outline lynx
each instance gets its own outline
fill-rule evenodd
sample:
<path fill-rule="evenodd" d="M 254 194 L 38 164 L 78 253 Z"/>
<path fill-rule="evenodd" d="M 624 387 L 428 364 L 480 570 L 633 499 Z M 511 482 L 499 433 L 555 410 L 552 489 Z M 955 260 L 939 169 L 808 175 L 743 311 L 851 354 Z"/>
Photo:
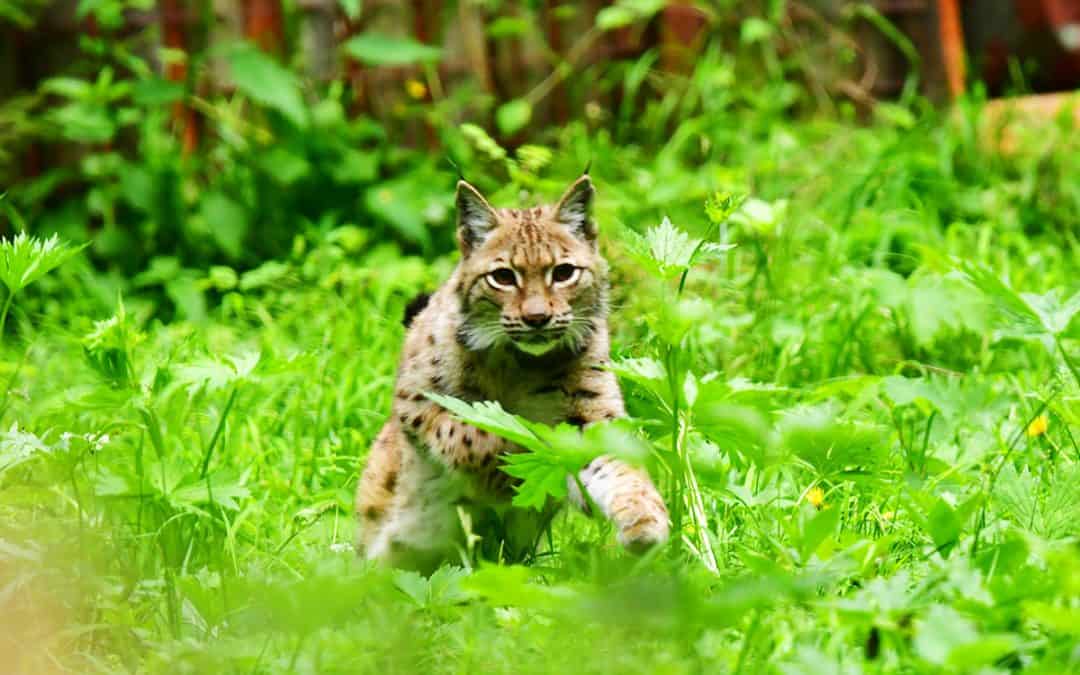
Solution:
<path fill-rule="evenodd" d="M 556 204 L 524 209 L 495 209 L 469 182 L 458 182 L 456 199 L 460 261 L 450 277 L 409 321 L 390 416 L 373 444 L 358 487 L 359 552 L 366 557 L 396 566 L 430 570 L 442 562 L 457 560 L 466 547 L 466 533 L 492 516 L 505 527 L 497 554 L 507 557 L 527 555 L 536 547 L 544 515 L 510 506 L 514 485 L 500 468 L 501 456 L 520 450 L 505 440 L 462 422 L 423 394 L 431 391 L 471 401 L 498 400 L 504 409 L 534 421 L 552 424 L 566 422 L 581 426 L 626 415 L 615 376 L 605 367 L 609 359 L 607 264 L 598 252 L 597 227 L 592 216 L 593 186 L 587 173 L 576 181 Z M 586 511 L 594 503 L 614 525 L 621 545 L 640 552 L 665 541 L 669 533 L 669 513 L 646 472 L 602 455 L 583 468 L 569 486 L 570 498 Z"/>

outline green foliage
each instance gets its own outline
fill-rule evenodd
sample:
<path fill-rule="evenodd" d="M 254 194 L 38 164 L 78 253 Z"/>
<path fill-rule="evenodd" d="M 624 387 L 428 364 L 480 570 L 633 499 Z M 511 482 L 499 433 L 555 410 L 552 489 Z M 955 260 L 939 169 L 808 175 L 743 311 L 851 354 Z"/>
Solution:
<path fill-rule="evenodd" d="M 0 247 L 6 302 L 16 310 L 0 349 L 0 654 L 21 672 L 657 672 L 806 673 L 1075 672 L 1079 663 L 1080 398 L 1076 215 L 1080 210 L 1078 136 L 1071 127 L 1014 123 L 1015 152 L 1002 156 L 978 140 L 984 119 L 977 95 L 941 117 L 908 93 L 856 124 L 845 103 L 807 83 L 813 39 L 794 50 L 781 2 L 760 10 L 727 3 L 708 26 L 739 32 L 707 43 L 684 78 L 657 70 L 658 54 L 588 67 L 560 86 L 572 105 L 581 91 L 619 94 L 558 129 L 543 129 L 540 93 L 529 110 L 462 88 L 437 94 L 439 50 L 366 32 L 344 52 L 369 63 L 405 64 L 432 89 L 378 121 L 346 112 L 354 100 L 345 82 L 318 85 L 249 46 L 223 51 L 236 91 L 207 95 L 196 60 L 190 82 L 166 82 L 118 39 L 84 36 L 88 59 L 0 113 L 7 235 Z M 591 159 L 602 248 L 612 265 L 611 369 L 624 391 L 630 419 L 581 428 L 538 425 L 489 403 L 433 397 L 454 415 L 520 445 L 503 467 L 521 481 L 515 501 L 534 517 L 553 517 L 529 566 L 503 565 L 514 522 L 499 523 L 499 508 L 461 525 L 471 537 L 460 559 L 427 577 L 375 567 L 355 557 L 353 497 L 360 467 L 390 408 L 404 305 L 445 279 L 453 265 L 453 168 L 444 152 L 501 207 L 554 199 Z M 672 514 L 672 543 L 639 559 L 617 548 L 609 524 L 546 506 L 568 490 L 568 477 L 598 454 L 616 454 L 651 471 Z M 32 178 L 10 167 L 23 140 L 72 147 L 73 161 Z M 536 5 L 487 2 L 494 37 L 514 40 L 533 31 Z M 664 3 L 613 3 L 588 39 L 618 27 L 642 28 Z M 177 102 L 199 111 L 203 144 L 185 156 L 170 111 Z M 131 3 L 97 2 L 81 6 L 108 27 Z M 578 2 L 542 9 L 559 22 L 576 16 Z M 38 4 L 21 2 L 0 11 L 33 17 Z M 367 4 L 342 2 L 354 17 Z"/>
<path fill-rule="evenodd" d="M 10 239 L 0 239 L 0 280 L 6 288 L 7 292 L 3 306 L 0 310 L 0 339 L 2 339 L 7 316 L 15 296 L 27 287 L 64 263 L 82 249 L 74 248 L 62 243 L 55 234 L 44 241 L 21 232 Z"/>
<path fill-rule="evenodd" d="M 583 431 L 566 423 L 553 427 L 533 422 L 507 412 L 496 402 L 479 402 L 470 404 L 455 398 L 428 393 L 429 398 L 453 413 L 458 418 L 478 428 L 500 436 L 528 451 L 504 456 L 505 472 L 520 479 L 513 502 L 517 506 L 542 510 L 550 498 L 562 499 L 567 496 L 568 479 L 601 454 L 614 456 L 634 464 L 641 464 L 649 450 L 625 421 L 619 421 L 593 424 Z"/>
<path fill-rule="evenodd" d="M 443 55 L 441 49 L 420 43 L 412 39 L 395 37 L 373 32 L 367 32 L 352 37 L 343 44 L 343 49 L 351 56 L 364 64 L 373 66 L 394 65 L 405 65 L 419 63 L 430 63 L 439 61 Z"/>

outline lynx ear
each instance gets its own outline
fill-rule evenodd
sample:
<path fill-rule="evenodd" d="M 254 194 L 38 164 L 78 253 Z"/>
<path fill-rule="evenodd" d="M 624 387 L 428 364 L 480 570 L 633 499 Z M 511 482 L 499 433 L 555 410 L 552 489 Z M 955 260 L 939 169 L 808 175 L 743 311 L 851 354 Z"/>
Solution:
<path fill-rule="evenodd" d="M 458 216 L 458 241 L 463 255 L 467 255 L 477 246 L 481 244 L 498 224 L 497 218 L 493 208 L 474 186 L 461 179 L 457 184 L 456 205 Z"/>
<path fill-rule="evenodd" d="M 597 228 L 592 216 L 592 204 L 594 189 L 589 177 L 586 173 L 573 183 L 559 201 L 556 207 L 556 216 L 559 222 L 569 229 L 576 236 L 590 242 L 594 242 L 597 235 Z"/>

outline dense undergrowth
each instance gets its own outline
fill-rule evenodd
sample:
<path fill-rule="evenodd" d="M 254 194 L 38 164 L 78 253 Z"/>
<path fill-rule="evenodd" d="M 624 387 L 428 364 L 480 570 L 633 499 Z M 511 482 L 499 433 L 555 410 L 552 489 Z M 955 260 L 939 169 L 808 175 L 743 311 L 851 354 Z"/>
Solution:
<path fill-rule="evenodd" d="M 971 102 L 947 119 L 897 109 L 870 126 L 820 120 L 775 125 L 735 112 L 689 120 L 657 150 L 570 127 L 551 141 L 552 163 L 535 147 L 506 157 L 474 128 L 467 133 L 490 156 L 469 169 L 494 185 L 511 182 L 495 199 L 506 205 L 543 199 L 590 159 L 599 191 L 598 218 L 614 271 L 614 356 L 634 422 L 681 531 L 671 546 L 638 560 L 621 553 L 607 527 L 570 511 L 558 516 L 539 556 L 529 567 L 466 563 L 425 577 L 370 567 L 353 556 L 352 494 L 367 446 L 388 412 L 404 304 L 417 292 L 434 288 L 452 266 L 452 257 L 418 258 L 354 225 L 308 228 L 294 238 L 290 253 L 242 272 L 226 266 L 182 271 L 190 287 L 159 295 L 178 271 L 149 268 L 134 285 L 93 269 L 80 252 L 14 295 L 2 346 L 0 418 L 0 653 L 14 671 L 159 672 L 1065 672 L 1080 669 L 1080 349 L 1078 138 L 1064 126 L 1013 127 L 1016 151 L 1001 155 L 984 143 L 979 106 Z M 581 447 L 540 430 L 532 490 Z M 9 289 L 21 255 L 37 255 L 8 241 L 2 273 Z M 449 203 L 450 178 L 429 187 L 434 201 Z M 493 430 L 513 423 L 493 411 L 478 411 Z"/>

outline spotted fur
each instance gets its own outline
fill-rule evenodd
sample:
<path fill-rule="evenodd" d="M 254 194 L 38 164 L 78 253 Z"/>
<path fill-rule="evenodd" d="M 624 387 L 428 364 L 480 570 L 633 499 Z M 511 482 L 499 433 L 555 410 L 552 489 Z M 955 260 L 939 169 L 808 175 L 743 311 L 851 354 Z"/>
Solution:
<path fill-rule="evenodd" d="M 539 422 L 585 425 L 626 415 L 615 377 L 603 367 L 609 360 L 607 264 L 599 254 L 591 211 L 593 188 L 587 175 L 575 182 L 558 203 L 526 209 L 495 209 L 467 182 L 458 183 L 458 236 L 462 257 L 453 274 L 409 321 L 390 418 L 374 442 L 358 488 L 359 548 L 364 556 L 396 565 L 429 569 L 444 561 L 458 559 L 464 545 L 463 521 L 476 520 L 484 509 L 494 509 L 514 523 L 515 535 L 526 549 L 543 520 L 509 509 L 512 481 L 500 468 L 500 456 L 518 450 L 508 442 L 455 419 L 448 411 L 426 398 L 424 392 L 437 392 L 472 401 L 496 400 L 507 410 Z M 578 474 L 591 500 L 583 500 L 575 480 L 570 481 L 571 495 L 580 505 L 592 501 L 616 525 L 619 541 L 632 550 L 643 550 L 666 540 L 669 530 L 667 510 L 646 472 L 602 455 Z"/>

